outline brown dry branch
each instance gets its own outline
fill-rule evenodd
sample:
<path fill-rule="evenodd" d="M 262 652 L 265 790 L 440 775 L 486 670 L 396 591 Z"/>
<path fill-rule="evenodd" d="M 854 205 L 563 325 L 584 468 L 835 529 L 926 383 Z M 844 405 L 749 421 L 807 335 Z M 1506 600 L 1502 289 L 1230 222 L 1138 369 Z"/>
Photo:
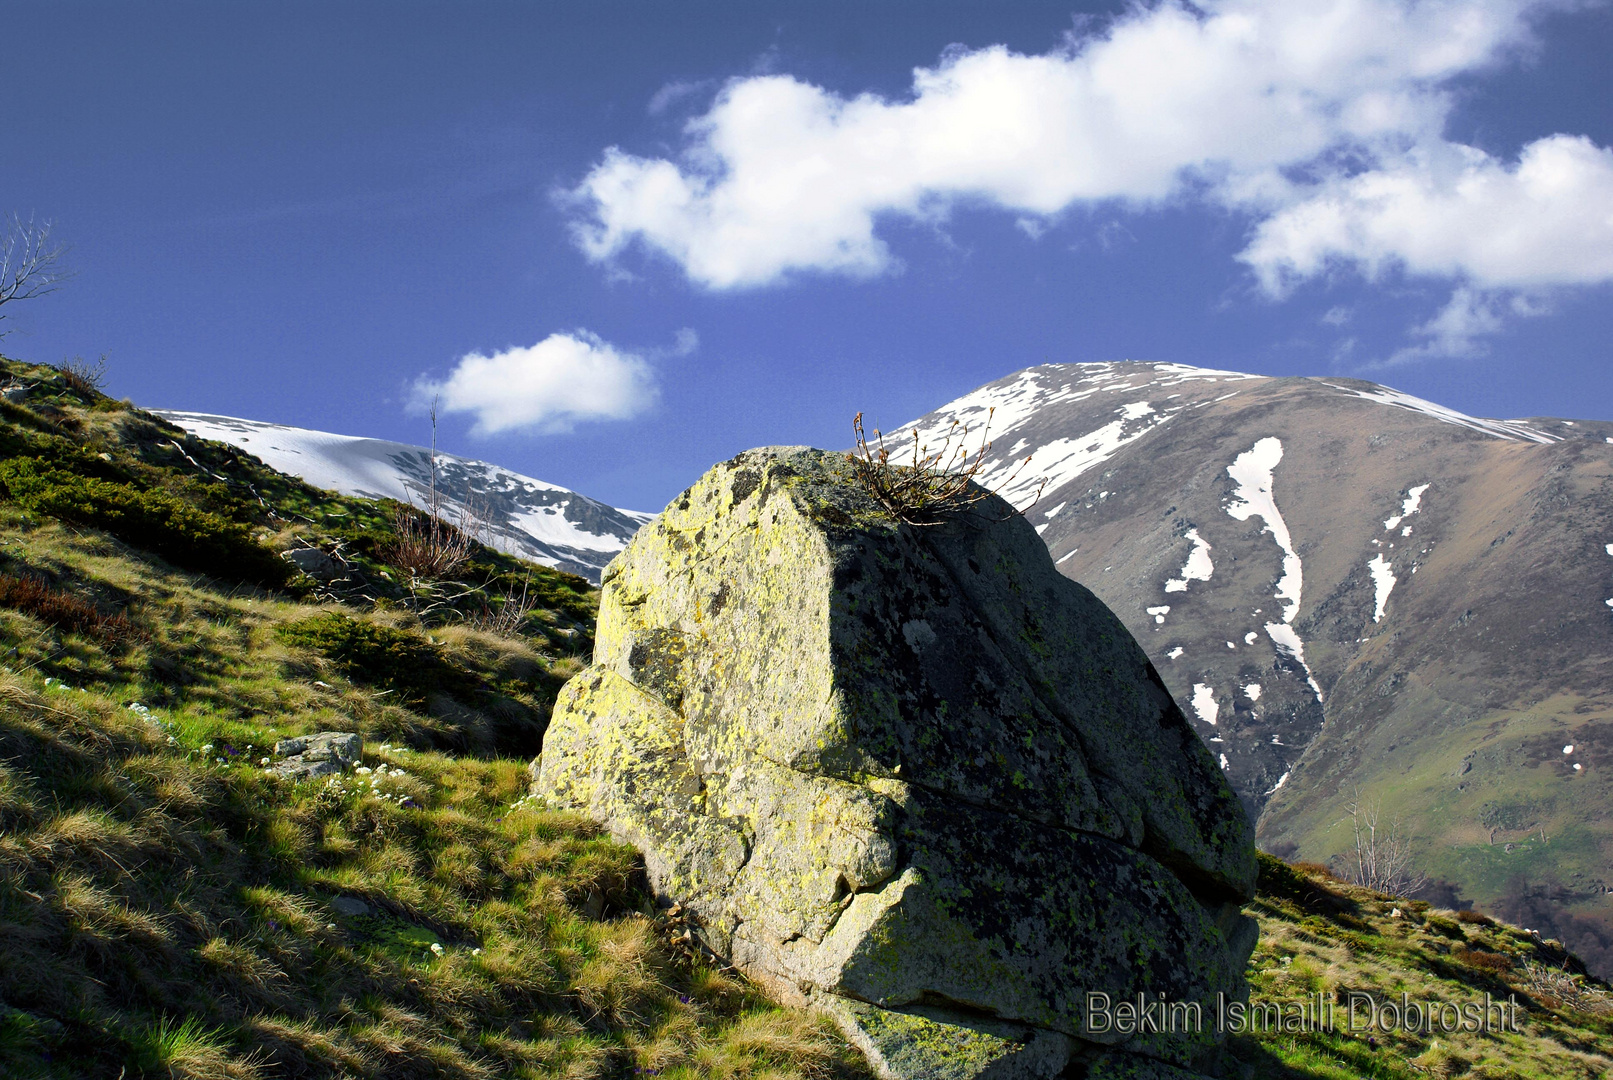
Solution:
<path fill-rule="evenodd" d="M 101 395 L 106 376 L 106 359 L 104 355 L 93 365 L 79 356 L 54 367 L 60 373 L 69 389 L 81 398 L 87 400 L 93 400 Z"/>
<path fill-rule="evenodd" d="M 1559 968 L 1529 960 L 1524 966 L 1521 984 L 1530 995 L 1539 998 L 1552 999 L 1585 1012 L 1606 1012 L 1610 1008 L 1607 991 L 1588 984 L 1584 976 L 1569 972 L 1566 966 Z"/>
<path fill-rule="evenodd" d="M 466 563 L 475 548 L 471 535 L 429 508 L 423 511 L 412 506 L 398 508 L 393 515 L 394 538 L 382 546 L 379 553 L 387 563 L 417 578 L 438 579 L 450 576 Z"/>
<path fill-rule="evenodd" d="M 1345 875 L 1352 883 L 1382 893 L 1395 896 L 1410 896 L 1427 884 L 1427 876 L 1412 866 L 1413 853 L 1410 839 L 1402 833 L 1399 821 L 1382 823 L 1380 805 L 1374 800 L 1362 800 L 1359 796 L 1345 808 L 1351 820 L 1354 848 Z"/>
<path fill-rule="evenodd" d="M 468 507 L 461 508 L 454 523 L 447 521 L 448 500 L 438 483 L 437 454 L 437 405 L 434 400 L 430 412 L 432 431 L 428 485 L 424 495 L 424 508 L 416 508 L 411 497 L 410 506 L 398 508 L 393 517 L 394 539 L 382 547 L 379 553 L 386 562 L 410 574 L 412 594 L 420 582 L 450 577 L 466 563 L 474 553 L 478 538 L 487 532 L 487 524 Z"/>
<path fill-rule="evenodd" d="M 527 580 L 519 594 L 509 593 L 484 603 L 481 610 L 468 616 L 466 622 L 471 628 L 506 636 L 516 635 L 530 613 L 539 607 L 537 596 L 530 593 L 530 579 Z"/>
<path fill-rule="evenodd" d="M 874 433 L 878 448 L 869 447 L 860 411 L 853 420 L 857 450 L 851 455 L 863 485 L 885 508 L 909 525 L 934 525 L 947 515 L 963 511 L 1007 489 L 1030 463 L 1030 455 L 1020 461 L 1011 474 L 993 488 L 977 482 L 992 444 L 988 439 L 991 419 L 995 410 L 990 409 L 977 448 L 970 450 L 971 427 L 955 419 L 936 449 L 922 442 L 915 427 L 910 462 L 894 461 L 878 428 Z M 1039 501 L 1047 482 L 1045 477 L 1035 490 L 1035 497 L 1015 514 L 1022 515 Z"/>
<path fill-rule="evenodd" d="M 36 224 L 31 216 L 26 222 L 14 215 L 10 226 L 0 238 L 0 307 L 12 302 L 37 298 L 55 291 L 74 275 L 63 267 L 62 261 L 67 249 L 62 245 L 51 243 L 51 223 Z M 6 312 L 0 312 L 0 320 L 6 317 Z M 7 332 L 0 329 L 0 338 Z"/>

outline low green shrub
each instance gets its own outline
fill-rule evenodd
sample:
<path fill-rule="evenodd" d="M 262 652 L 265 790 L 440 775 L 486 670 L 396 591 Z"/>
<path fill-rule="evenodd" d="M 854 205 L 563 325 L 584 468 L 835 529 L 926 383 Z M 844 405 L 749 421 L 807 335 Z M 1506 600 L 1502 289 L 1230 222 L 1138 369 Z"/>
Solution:
<path fill-rule="evenodd" d="M 0 460 L 0 478 L 14 500 L 27 510 L 109 532 L 132 545 L 152 552 L 176 564 L 223 579 L 244 580 L 270 587 L 283 586 L 290 578 L 290 566 L 254 539 L 248 527 L 200 509 L 169 492 L 160 489 L 144 490 L 127 483 L 80 475 L 31 457 Z"/>
<path fill-rule="evenodd" d="M 465 693 L 474 690 L 465 674 L 446 662 L 437 648 L 419 634 L 333 612 L 328 612 L 279 627 L 276 633 L 289 645 L 315 651 L 334 662 L 347 676 L 401 694 L 406 701 L 419 702 L 430 692 Z"/>

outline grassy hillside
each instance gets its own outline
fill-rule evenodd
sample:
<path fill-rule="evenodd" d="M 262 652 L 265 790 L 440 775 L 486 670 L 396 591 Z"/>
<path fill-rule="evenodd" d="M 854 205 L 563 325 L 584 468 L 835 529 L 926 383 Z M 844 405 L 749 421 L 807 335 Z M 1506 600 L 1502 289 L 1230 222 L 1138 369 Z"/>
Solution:
<path fill-rule="evenodd" d="M 1607 1077 L 1613 1069 L 1613 998 L 1606 984 L 1586 975 L 1584 965 L 1557 942 L 1475 912 L 1433 909 L 1428 903 L 1385 896 L 1338 881 L 1316 864 L 1291 865 L 1262 853 L 1259 895 L 1248 911 L 1261 921 L 1261 938 L 1250 965 L 1251 1003 L 1295 1003 L 1321 996 L 1334 1004 L 1334 1031 L 1267 1032 L 1232 1037 L 1229 1047 L 1245 1077 L 1410 1080 L 1416 1078 L 1465 1076 L 1475 1080 L 1576 1080 Z M 1519 1031 L 1417 1031 L 1383 1020 L 1386 1030 L 1372 1029 L 1369 1000 L 1399 1006 L 1403 995 L 1420 1005 L 1516 1000 Z M 1352 994 L 1358 1002 L 1356 1030 L 1349 1031 Z M 1460 1027 L 1448 1013 L 1441 1013 L 1446 1025 Z"/>
<path fill-rule="evenodd" d="M 634 855 L 581 821 L 527 804 L 525 764 L 537 750 L 555 690 L 590 650 L 594 596 L 585 582 L 479 550 L 452 580 L 421 580 L 386 559 L 396 509 L 318 492 L 38 368 L 8 367 L 35 388 L 23 404 L 0 404 L 0 654 L 0 1075 L 55 1077 L 453 1076 L 857 1076 L 856 1062 L 820 1022 L 772 1007 L 741 982 L 692 960 L 643 894 Z M 320 730 L 358 731 L 366 739 L 362 768 L 347 776 L 285 782 L 261 768 L 277 739 Z M 351 571 L 334 587 L 285 570 L 275 551 L 301 542 L 346 555 Z"/>
<path fill-rule="evenodd" d="M 867 1077 L 866 1068 L 822 1022 L 772 1005 L 746 984 L 691 955 L 678 925 L 650 902 L 635 855 L 576 818 L 547 812 L 527 801 L 525 763 L 536 753 L 555 690 L 589 655 L 595 596 L 586 583 L 479 549 L 448 577 L 426 577 L 397 562 L 401 508 L 320 493 L 219 445 L 199 442 L 52 370 L 7 363 L 6 374 L 34 386 L 25 402 L 0 402 L 0 1013 L 0 1074 L 9 1077 L 800 1077 Z M 1613 1062 L 1613 1031 L 1600 986 L 1575 977 L 1572 958 L 1521 930 L 1373 895 L 1268 859 L 1257 904 L 1263 939 L 1250 968 L 1256 1002 L 1362 991 L 1455 999 L 1516 993 L 1529 1011 L 1523 1035 L 1440 1038 L 1265 1033 L 1231 1040 L 1228 1074 L 1252 1077 L 1599 1077 Z M 264 771 L 276 740 L 320 730 L 358 731 L 366 741 L 361 768 L 342 776 L 289 782 Z M 308 544 L 339 557 L 342 575 L 322 582 L 288 569 L 276 552 Z"/>

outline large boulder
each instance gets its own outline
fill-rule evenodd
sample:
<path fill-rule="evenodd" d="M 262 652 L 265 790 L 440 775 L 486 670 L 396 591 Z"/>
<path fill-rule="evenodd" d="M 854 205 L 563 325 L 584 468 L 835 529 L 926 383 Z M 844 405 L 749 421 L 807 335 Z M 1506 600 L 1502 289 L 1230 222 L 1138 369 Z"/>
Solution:
<path fill-rule="evenodd" d="M 716 466 L 644 528 L 604 572 L 594 664 L 563 687 L 534 772 L 535 794 L 590 815 L 643 852 L 653 888 L 697 913 L 705 945 L 788 1002 L 813 1003 L 835 1018 L 885 1076 L 1055 1076 L 1073 1060 L 1096 1062 L 1117 1077 L 1127 1068 L 1214 1068 L 1216 999 L 1246 996 L 1243 972 L 1256 932 L 1240 906 L 1253 895 L 1255 864 L 1250 825 L 1226 781 L 1122 623 L 1086 589 L 1058 574 L 1032 526 L 993 496 L 918 525 L 902 522 L 869 493 L 847 455 L 803 448 L 764 448 Z M 1202 1030 L 1134 1034 L 1086 1023 L 1092 994 L 1113 1002 L 1198 1003 Z"/>

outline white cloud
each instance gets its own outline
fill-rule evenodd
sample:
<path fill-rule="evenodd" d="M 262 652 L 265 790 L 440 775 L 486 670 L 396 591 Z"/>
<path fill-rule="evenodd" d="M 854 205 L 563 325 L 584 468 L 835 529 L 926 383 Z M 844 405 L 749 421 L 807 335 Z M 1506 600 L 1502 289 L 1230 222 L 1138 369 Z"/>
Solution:
<path fill-rule="evenodd" d="M 413 385 L 414 404 L 424 405 L 436 400 L 443 411 L 474 414 L 474 433 L 485 435 L 526 428 L 543 434 L 570 431 L 577 422 L 627 419 L 648 409 L 657 399 L 654 372 L 642 356 L 616 348 L 587 330 L 554 334 L 532 346 L 512 348 L 489 355 L 474 353 L 462 356 L 445 380 L 422 378 Z M 676 356 L 692 351 L 696 343 L 692 329 L 678 332 Z"/>
<path fill-rule="evenodd" d="M 651 98 L 647 106 L 647 112 L 653 116 L 662 114 L 678 102 L 710 87 L 712 83 L 705 81 L 672 81 L 662 86 Z"/>
<path fill-rule="evenodd" d="M 1073 204 L 1106 201 L 1137 207 L 1176 197 L 1201 197 L 1268 215 L 1307 201 L 1333 161 L 1355 161 L 1370 169 L 1437 140 L 1451 103 L 1443 82 L 1500 60 L 1530 42 L 1526 17 L 1554 4 L 1533 0 L 1202 0 L 1196 10 L 1171 0 L 1132 10 L 1102 30 L 1072 37 L 1052 54 L 1025 57 L 999 46 L 948 52 L 935 67 L 916 69 L 911 94 L 898 101 L 867 94 L 847 99 L 783 74 L 731 80 L 708 112 L 688 122 L 678 160 L 638 157 L 613 147 L 570 194 L 578 243 L 592 259 L 611 262 L 634 244 L 674 260 L 692 280 L 713 290 L 759 286 L 803 270 L 863 277 L 889 272 L 897 265 L 877 229 L 885 216 L 937 222 L 963 201 L 1003 208 L 1019 223 L 1052 218 Z M 1292 259 L 1285 274 L 1304 274 Z"/>
<path fill-rule="evenodd" d="M 1499 331 L 1502 325 L 1502 317 L 1493 298 L 1468 287 L 1458 287 L 1444 308 L 1427 322 L 1413 330 L 1414 336 L 1423 339 L 1423 343 L 1398 350 L 1386 363 L 1393 364 L 1426 358 L 1464 358 L 1481 355 L 1485 348 L 1481 339 Z"/>
<path fill-rule="evenodd" d="M 1349 263 L 1373 279 L 1392 268 L 1416 275 L 1456 278 L 1485 289 L 1532 289 L 1613 281 L 1613 152 L 1582 137 L 1555 135 L 1528 144 L 1512 166 L 1475 149 L 1445 143 L 1422 147 L 1385 166 L 1327 184 L 1321 192 L 1282 209 L 1263 222 L 1240 257 L 1256 271 L 1267 291 L 1279 295 L 1299 281 L 1322 274 L 1330 263 Z"/>
<path fill-rule="evenodd" d="M 1456 359 L 1480 356 L 1488 352 L 1484 338 L 1499 332 L 1505 326 L 1505 316 L 1532 317 L 1547 314 L 1551 308 L 1539 297 L 1481 290 L 1465 285 L 1456 288 L 1447 304 L 1430 320 L 1410 331 L 1418 343 L 1399 349 L 1376 367 L 1392 366 L 1422 359 Z"/>

